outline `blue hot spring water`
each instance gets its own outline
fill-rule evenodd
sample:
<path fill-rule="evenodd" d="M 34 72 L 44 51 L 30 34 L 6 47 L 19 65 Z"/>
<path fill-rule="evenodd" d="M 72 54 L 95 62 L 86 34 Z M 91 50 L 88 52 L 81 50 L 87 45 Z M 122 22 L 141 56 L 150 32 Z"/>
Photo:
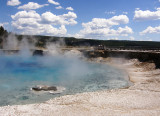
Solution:
<path fill-rule="evenodd" d="M 50 99 L 54 97 L 65 95 L 78 93 L 95 91 L 108 89 L 119 88 L 128 86 L 129 82 L 123 78 L 127 76 L 125 72 L 121 70 L 111 66 L 104 64 L 89 62 L 73 57 L 51 56 L 35 57 L 37 56 L 25 57 L 18 55 L 1 55 L 0 58 L 0 106 L 20 104 L 24 104 L 42 102 Z M 37 85 L 52 85 L 65 87 L 67 89 L 63 92 L 58 94 L 42 93 L 34 93 L 29 89 Z"/>

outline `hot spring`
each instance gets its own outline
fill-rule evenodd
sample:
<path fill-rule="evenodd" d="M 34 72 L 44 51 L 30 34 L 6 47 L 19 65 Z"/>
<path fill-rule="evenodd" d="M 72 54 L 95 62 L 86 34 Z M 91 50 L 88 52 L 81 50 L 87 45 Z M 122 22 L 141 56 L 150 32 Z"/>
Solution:
<path fill-rule="evenodd" d="M 22 54 L 8 55 L 4 54 L 0 56 L 0 91 L 1 89 L 0 96 L 0 106 L 11 105 L 25 104 L 32 103 L 43 102 L 52 98 L 60 96 L 74 94 L 84 92 L 89 92 L 101 90 L 119 88 L 128 86 L 129 82 L 123 78 L 127 76 L 124 71 L 106 64 L 95 63 L 82 60 L 75 56 L 71 56 L 70 54 L 64 55 L 55 55 L 35 56 L 29 55 L 27 56 Z M 34 92 L 29 89 L 37 85 L 51 85 L 64 87 L 66 89 L 62 93 L 56 94 Z"/>

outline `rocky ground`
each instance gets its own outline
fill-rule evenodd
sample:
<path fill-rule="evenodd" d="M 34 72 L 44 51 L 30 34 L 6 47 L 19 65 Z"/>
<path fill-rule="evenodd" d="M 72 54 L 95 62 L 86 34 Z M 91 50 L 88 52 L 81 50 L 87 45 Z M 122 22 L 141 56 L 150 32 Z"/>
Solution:
<path fill-rule="evenodd" d="M 155 69 L 155 65 L 152 63 L 142 63 L 136 60 L 128 60 L 116 58 L 97 58 L 91 60 L 94 61 L 105 63 L 116 66 L 120 68 L 122 68 L 127 71 L 129 75 L 129 80 L 134 83 L 133 84 L 132 86 L 127 88 L 121 89 L 110 90 L 94 92 L 84 93 L 73 95 L 64 96 L 53 99 L 50 100 L 43 103 L 37 104 L 24 105 L 10 106 L 1 107 L 0 110 L 0 116 L 34 116 L 38 115 L 45 116 L 86 116 L 91 116 L 89 115 L 96 116 L 159 116 L 160 114 L 160 71 L 159 69 Z"/>

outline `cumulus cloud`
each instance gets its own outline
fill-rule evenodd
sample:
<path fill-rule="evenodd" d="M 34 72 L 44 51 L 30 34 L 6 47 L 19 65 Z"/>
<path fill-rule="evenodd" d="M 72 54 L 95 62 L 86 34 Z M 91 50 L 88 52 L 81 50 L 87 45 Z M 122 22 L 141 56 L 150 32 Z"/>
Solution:
<path fill-rule="evenodd" d="M 160 26 L 154 27 L 148 26 L 150 27 L 148 27 L 144 30 L 141 32 L 140 31 L 140 35 L 151 34 L 153 33 L 160 34 Z"/>
<path fill-rule="evenodd" d="M 48 6 L 48 4 L 45 4 L 41 5 L 37 3 L 31 2 L 29 2 L 29 3 L 22 6 L 19 6 L 18 9 L 28 10 L 37 9 L 41 8 L 45 6 Z"/>
<path fill-rule="evenodd" d="M 9 0 L 7 3 L 7 5 L 12 6 L 16 6 L 21 4 L 22 3 L 18 0 Z"/>
<path fill-rule="evenodd" d="M 62 6 L 58 6 L 58 7 L 55 8 L 57 9 L 63 9 L 63 7 Z"/>
<path fill-rule="evenodd" d="M 56 2 L 53 0 L 48 0 L 49 3 L 56 5 L 60 5 L 60 3 Z"/>
<path fill-rule="evenodd" d="M 91 20 L 93 21 L 86 23 L 82 23 L 83 28 L 80 32 L 75 35 L 77 37 L 94 38 L 100 38 L 110 36 L 128 36 L 128 34 L 132 34 L 133 32 L 131 28 L 127 26 L 126 26 L 122 28 L 123 27 L 119 27 L 116 29 L 112 29 L 111 27 L 122 24 L 126 24 L 129 23 L 129 20 L 127 16 L 125 15 L 118 15 L 120 16 L 115 16 L 109 19 L 99 18 L 95 18 Z"/>
<path fill-rule="evenodd" d="M 60 24 L 61 23 L 60 18 L 59 16 L 52 14 L 54 13 L 48 12 L 44 12 L 46 13 L 43 13 L 41 18 L 42 18 L 43 23 L 50 23 L 55 24 L 53 23 L 57 24 Z"/>
<path fill-rule="evenodd" d="M 143 11 L 139 9 L 135 10 L 134 20 L 140 21 L 149 20 L 160 20 L 160 11 L 158 7 L 156 10 L 157 11 L 153 11 L 147 10 Z"/>
<path fill-rule="evenodd" d="M 75 10 L 71 7 L 67 7 L 66 10 L 74 11 L 72 10 Z"/>
<path fill-rule="evenodd" d="M 67 14 L 59 15 L 58 16 L 50 12 L 45 12 L 44 14 L 43 12 L 41 19 L 42 17 L 42 22 L 44 23 L 48 23 L 56 25 L 58 24 L 59 25 L 63 24 L 61 25 L 73 25 L 77 24 L 77 21 L 74 20 L 78 17 L 77 16 L 74 12 L 68 12 Z"/>
<path fill-rule="evenodd" d="M 119 27 L 117 31 L 116 33 L 115 31 L 115 36 L 116 34 L 119 35 L 124 36 L 128 36 L 128 34 L 132 34 L 133 32 L 131 28 L 127 26 L 123 27 L 125 28 Z"/>
<path fill-rule="evenodd" d="M 17 20 L 21 18 L 27 18 L 25 19 L 29 18 L 33 18 L 38 20 L 39 18 L 40 20 L 40 15 L 37 13 L 35 13 L 37 12 L 32 10 L 28 12 L 26 11 L 20 11 L 15 14 L 16 15 L 11 15 L 11 17 L 13 20 Z"/>
<path fill-rule="evenodd" d="M 12 20 L 13 18 L 12 25 L 16 30 L 16 32 L 24 34 L 32 34 L 36 35 L 37 34 L 52 35 L 61 36 L 66 34 L 67 32 L 67 28 L 66 30 L 65 25 L 73 25 L 77 23 L 75 20 L 77 18 L 76 14 L 72 12 L 68 12 L 67 14 L 60 15 L 56 15 L 50 12 L 46 12 L 40 15 L 35 11 L 32 10 L 28 11 L 20 11 L 15 14 L 16 15 L 11 15 Z"/>
<path fill-rule="evenodd" d="M 99 18 L 93 18 L 91 22 L 86 23 L 82 23 L 82 26 L 86 28 L 89 27 L 92 29 L 101 28 L 107 28 L 111 27 L 115 25 L 126 24 L 129 22 L 129 18 L 125 15 L 118 15 L 120 16 L 115 16 L 109 19 Z"/>

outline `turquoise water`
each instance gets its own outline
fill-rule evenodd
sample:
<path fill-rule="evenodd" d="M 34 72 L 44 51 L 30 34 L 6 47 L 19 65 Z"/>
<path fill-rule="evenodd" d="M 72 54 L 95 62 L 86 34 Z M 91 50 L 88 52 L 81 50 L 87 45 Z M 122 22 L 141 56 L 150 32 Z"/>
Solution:
<path fill-rule="evenodd" d="M 42 102 L 50 99 L 56 97 L 64 95 L 86 92 L 101 90 L 108 89 L 119 88 L 128 86 L 128 81 L 123 78 L 127 76 L 124 71 L 118 69 L 105 64 L 93 63 L 84 61 L 74 57 L 54 56 L 33 57 L 33 56 L 29 57 L 25 57 L 17 55 L 0 55 L 0 90 L 1 88 L 0 97 L 0 106 L 8 105 L 23 104 Z M 37 85 L 52 85 L 65 87 L 66 89 L 65 91 L 59 94 L 39 93 L 34 93 L 29 89 Z"/>

